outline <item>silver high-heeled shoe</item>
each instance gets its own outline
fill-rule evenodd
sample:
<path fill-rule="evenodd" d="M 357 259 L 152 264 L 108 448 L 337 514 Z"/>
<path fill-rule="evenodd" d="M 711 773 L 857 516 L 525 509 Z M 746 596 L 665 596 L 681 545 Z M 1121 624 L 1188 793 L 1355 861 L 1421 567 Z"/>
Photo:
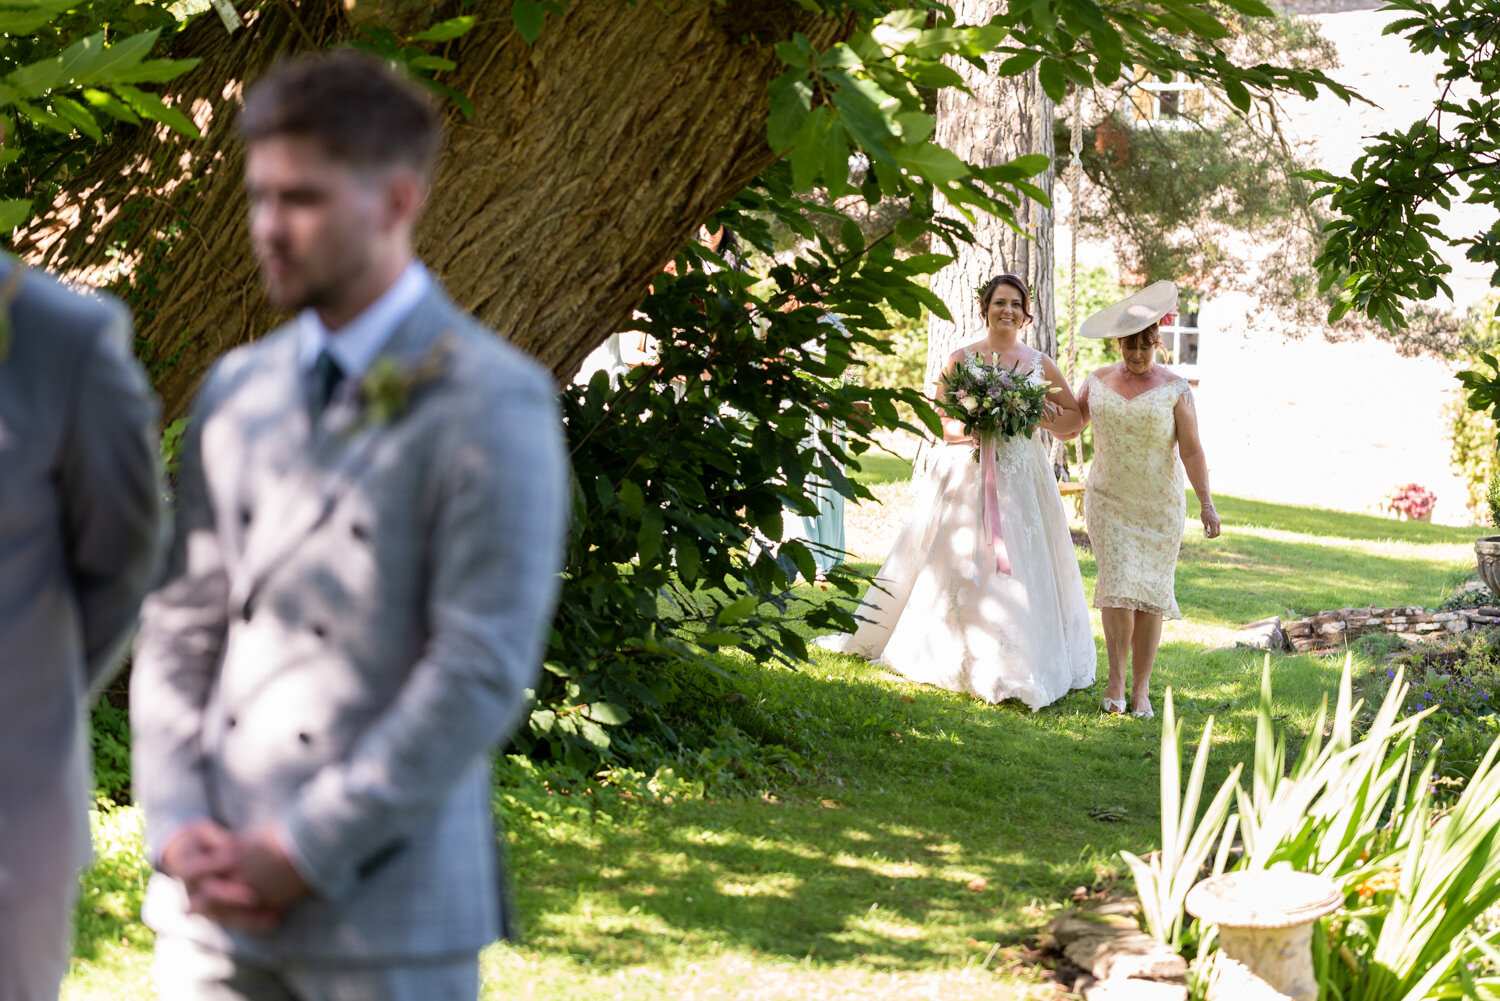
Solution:
<path fill-rule="evenodd" d="M 1107 714 L 1119 714 L 1124 713 L 1127 709 L 1127 702 L 1123 699 L 1113 699 L 1106 697 L 1102 701 L 1102 710 Z"/>

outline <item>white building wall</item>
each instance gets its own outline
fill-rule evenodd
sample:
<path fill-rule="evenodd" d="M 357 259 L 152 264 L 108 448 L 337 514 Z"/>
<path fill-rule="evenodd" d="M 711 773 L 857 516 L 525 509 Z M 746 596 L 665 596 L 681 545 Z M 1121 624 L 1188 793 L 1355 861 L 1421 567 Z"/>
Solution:
<path fill-rule="evenodd" d="M 1252 325 L 1245 319 L 1252 302 L 1248 295 L 1236 294 L 1206 303 L 1199 316 L 1203 334 L 1196 397 L 1213 490 L 1225 494 L 1308 506 L 1377 513 L 1392 487 L 1417 481 L 1438 495 L 1432 520 L 1445 524 L 1470 524 L 1463 486 L 1450 470 L 1447 421 L 1443 411 L 1456 384 L 1446 364 L 1433 358 L 1400 358 L 1390 344 L 1376 340 L 1332 343 L 1318 336 L 1293 341 L 1267 324 Z"/>

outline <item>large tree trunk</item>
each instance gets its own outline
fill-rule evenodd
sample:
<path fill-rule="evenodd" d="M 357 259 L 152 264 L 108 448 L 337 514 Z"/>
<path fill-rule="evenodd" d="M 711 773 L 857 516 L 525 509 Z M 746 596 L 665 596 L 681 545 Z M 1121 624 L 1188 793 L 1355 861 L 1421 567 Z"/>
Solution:
<path fill-rule="evenodd" d="M 809 14 L 793 0 L 736 0 L 727 5 L 675 0 L 665 3 L 576 3 L 529 47 L 498 12 L 448 47 L 459 68 L 444 79 L 474 101 L 473 120 L 452 113 L 448 141 L 418 237 L 418 252 L 457 301 L 564 377 L 628 316 L 648 284 L 700 223 L 774 159 L 766 142 L 767 85 L 781 69 L 773 46 L 800 30 L 821 48 L 848 34 L 853 21 Z M 264 5 L 248 13 L 246 30 L 228 37 L 216 19 L 204 17 L 184 31 L 172 54 L 204 61 L 166 92 L 196 120 L 205 137 L 198 142 L 161 141 L 147 129 L 116 140 L 13 245 L 21 256 L 90 284 L 113 287 L 136 309 L 140 349 L 170 417 L 179 415 L 206 368 L 223 350 L 263 334 L 278 321 L 263 302 L 247 240 L 235 117 L 242 86 L 282 55 L 355 37 L 353 18 L 373 4 L 306 0 Z M 384 0 L 366 17 L 407 30 L 447 11 L 437 4 Z"/>
<path fill-rule="evenodd" d="M 974 289 L 997 273 L 1008 272 L 1026 277 L 1034 290 L 1034 321 L 1022 333 L 1026 342 L 1055 357 L 1057 350 L 1053 295 L 1053 211 L 1027 198 L 1017 211 L 1017 219 L 1027 236 L 1017 234 L 999 219 L 983 215 L 974 223 L 975 244 L 961 248 L 956 261 L 932 277 L 932 290 L 948 307 L 956 323 L 931 316 L 926 373 L 928 385 L 934 382 L 948 355 L 961 345 L 985 337 Z M 993 72 L 998 59 L 991 58 L 986 73 L 959 59 L 949 61 L 972 91 L 972 96 L 952 87 L 939 92 L 935 142 L 974 163 L 987 166 L 1004 163 L 1026 154 L 1054 155 L 1053 104 L 1041 90 L 1035 71 L 1016 77 L 1002 77 Z M 951 4 L 959 24 L 984 24 L 1003 10 L 1003 0 L 957 0 Z M 1033 181 L 1051 196 L 1055 171 L 1051 168 Z"/>

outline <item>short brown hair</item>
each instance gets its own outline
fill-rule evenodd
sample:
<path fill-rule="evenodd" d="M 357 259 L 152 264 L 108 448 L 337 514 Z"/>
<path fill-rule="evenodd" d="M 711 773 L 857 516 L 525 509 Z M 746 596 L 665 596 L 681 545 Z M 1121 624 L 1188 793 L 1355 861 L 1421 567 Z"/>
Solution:
<path fill-rule="evenodd" d="M 1116 338 L 1117 346 L 1123 350 L 1128 343 L 1140 337 L 1139 347 L 1162 347 L 1163 341 L 1159 329 L 1159 320 L 1134 333 Z"/>
<path fill-rule="evenodd" d="M 435 103 L 426 90 L 378 59 L 350 50 L 292 58 L 276 64 L 249 89 L 239 120 L 239 132 L 246 147 L 275 136 L 301 136 L 316 139 L 332 157 L 353 167 L 411 166 L 427 177 L 440 146 L 442 129 Z"/>

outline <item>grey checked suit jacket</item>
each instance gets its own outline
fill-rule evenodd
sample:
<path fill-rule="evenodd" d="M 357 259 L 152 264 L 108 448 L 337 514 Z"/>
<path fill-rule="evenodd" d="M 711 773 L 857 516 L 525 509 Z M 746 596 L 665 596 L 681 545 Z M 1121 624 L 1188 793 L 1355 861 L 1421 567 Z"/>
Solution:
<path fill-rule="evenodd" d="M 146 919 L 156 930 L 249 958 L 402 960 L 472 951 L 495 939 L 500 921 L 488 757 L 525 712 L 556 598 L 567 512 L 565 451 L 553 384 L 538 365 L 463 313 L 434 287 L 395 331 L 383 352 L 409 373 L 440 357 L 442 375 L 410 392 L 409 408 L 385 425 L 368 420 L 356 386 L 344 385 L 318 421 L 311 420 L 293 325 L 230 353 L 210 372 L 196 403 L 180 464 L 178 521 L 166 582 L 145 604 L 132 681 L 135 793 L 144 809 L 152 858 L 183 823 L 205 815 L 240 833 L 275 820 L 292 836 L 294 858 L 314 889 L 272 934 L 247 936 L 187 913 L 182 885 L 158 872 L 147 892 Z"/>
<path fill-rule="evenodd" d="M 114 674 L 142 597 L 154 581 L 162 533 L 155 399 L 140 367 L 130 354 L 130 319 L 117 301 L 74 294 L 40 272 L 28 271 L 10 310 L 13 337 L 8 356 L 0 365 L 0 911 L 39 892 L 65 893 L 90 855 L 87 815 L 92 781 L 88 745 L 87 702 Z M 13 263 L 0 261 L 0 282 L 12 272 Z"/>

